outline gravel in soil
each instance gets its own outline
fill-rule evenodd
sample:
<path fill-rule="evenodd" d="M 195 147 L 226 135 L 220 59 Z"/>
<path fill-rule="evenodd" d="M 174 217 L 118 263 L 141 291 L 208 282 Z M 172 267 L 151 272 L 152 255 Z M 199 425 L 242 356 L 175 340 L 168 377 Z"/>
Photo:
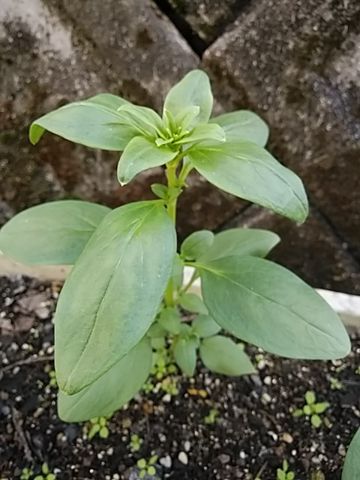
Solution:
<path fill-rule="evenodd" d="M 136 461 L 156 455 L 156 475 L 146 475 L 144 479 L 205 480 L 276 480 L 276 470 L 286 458 L 297 480 L 340 480 L 346 447 L 359 424 L 360 410 L 360 339 L 354 338 L 352 353 L 346 359 L 334 362 L 302 362 L 277 358 L 252 347 L 246 349 L 258 367 L 259 375 L 234 379 L 212 375 L 200 366 L 194 380 L 175 376 L 179 393 L 173 396 L 161 390 L 139 395 L 128 405 L 108 420 L 109 436 L 103 439 L 98 436 L 88 440 L 89 424 L 65 424 L 58 419 L 56 411 L 56 386 L 52 385 L 53 329 L 52 319 L 55 305 L 61 286 L 57 284 L 42 284 L 34 280 L 19 278 L 12 280 L 2 277 L 0 283 L 0 465 L 1 479 L 18 479 L 26 466 L 38 474 L 45 461 L 58 480 L 78 479 L 135 480 L 141 475 Z M 320 415 L 323 424 L 315 429 L 306 415 L 296 418 L 290 412 L 304 406 L 304 394 L 313 389 L 319 402 L 329 402 L 329 408 Z M 131 435 L 138 435 L 140 440 L 135 448 L 131 447 Z"/>

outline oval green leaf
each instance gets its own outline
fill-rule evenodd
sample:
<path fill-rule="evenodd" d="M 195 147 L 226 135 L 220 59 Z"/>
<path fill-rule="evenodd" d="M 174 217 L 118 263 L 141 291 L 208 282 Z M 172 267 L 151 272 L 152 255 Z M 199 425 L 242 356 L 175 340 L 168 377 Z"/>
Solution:
<path fill-rule="evenodd" d="M 258 115 L 253 112 L 245 110 L 240 110 L 221 115 L 210 120 L 213 123 L 215 123 L 223 128 L 226 136 L 226 140 L 231 142 L 242 141 L 246 141 L 254 143 L 261 147 L 266 145 L 269 135 L 269 129 L 267 125 Z"/>
<path fill-rule="evenodd" d="M 194 260 L 202 256 L 211 246 L 214 240 L 214 235 L 211 231 L 207 230 L 202 230 L 193 233 L 188 236 L 184 241 L 181 246 L 181 256 L 187 259 Z"/>
<path fill-rule="evenodd" d="M 176 153 L 165 146 L 158 147 L 154 142 L 144 137 L 138 136 L 130 141 L 126 147 L 119 161 L 117 171 L 118 179 L 121 185 L 125 185 L 135 177 L 139 173 L 145 170 L 163 165 L 172 160 L 176 155 Z"/>
<path fill-rule="evenodd" d="M 55 316 L 55 362 L 59 387 L 68 394 L 76 393 L 93 382 L 108 370 L 137 344 L 149 328 L 157 312 L 172 270 L 176 247 L 175 229 L 161 201 L 131 203 L 117 209 L 108 214 L 90 239 L 66 281 L 59 298 Z"/>
<path fill-rule="evenodd" d="M 188 153 L 189 158 L 196 169 L 202 175 L 211 183 L 223 190 L 236 196 L 260 205 L 298 222 L 304 222 L 308 214 L 308 204 L 306 194 L 302 183 L 298 176 L 275 160 L 266 150 L 252 143 L 246 142 L 229 143 L 215 144 L 211 147 L 198 145 Z"/>
<path fill-rule="evenodd" d="M 239 257 L 233 256 L 213 261 L 201 266 L 202 292 L 204 300 L 210 314 L 218 324 L 237 337 L 260 347 L 269 352 L 291 358 L 316 359 L 335 359 L 345 357 L 350 352 L 350 343 L 348 335 L 339 317 L 315 291 L 295 275 L 284 268 L 269 261 L 255 257 Z"/>
<path fill-rule="evenodd" d="M 102 220 L 112 210 L 99 204 L 81 201 L 65 200 L 46 203 L 38 206 L 32 207 L 20 213 L 7 222 L 0 231 L 0 250 L 6 255 L 22 263 L 33 265 L 44 265 L 67 264 L 71 265 L 75 262 L 93 233 Z"/>
<path fill-rule="evenodd" d="M 213 103 L 213 98 L 209 79 L 205 72 L 198 70 L 193 70 L 186 75 L 180 82 L 173 86 L 167 95 L 164 104 L 164 112 L 169 111 L 173 117 L 180 117 L 185 110 L 188 111 L 189 107 L 194 107 L 198 106 L 200 109 L 199 113 L 193 123 L 206 123 L 209 119 L 211 114 Z"/>
<path fill-rule="evenodd" d="M 60 390 L 58 394 L 58 413 L 61 420 L 68 422 L 79 422 L 88 420 L 95 417 L 104 417 L 112 415 L 117 410 L 134 397 L 134 396 L 141 388 L 149 375 L 152 363 L 152 350 L 148 339 L 144 339 L 103 375 L 90 385 L 75 395 L 67 395 Z"/>
<path fill-rule="evenodd" d="M 195 313 L 206 314 L 208 313 L 206 306 L 205 306 L 203 301 L 199 296 L 194 293 L 185 293 L 180 296 L 179 301 L 180 306 L 185 310 Z"/>
<path fill-rule="evenodd" d="M 354 480 L 360 478 L 360 430 L 359 428 L 352 440 L 348 449 L 343 470 L 341 480 Z"/>
<path fill-rule="evenodd" d="M 198 343 L 196 339 L 192 337 L 183 338 L 179 337 L 175 342 L 173 352 L 174 350 L 174 357 L 176 362 L 182 371 L 184 373 L 189 376 L 193 376 L 195 371 L 196 365 L 196 352 Z"/>
<path fill-rule="evenodd" d="M 49 113 L 41 117 L 33 122 L 30 128 L 29 137 L 32 144 L 36 144 L 40 139 L 46 130 L 51 132 L 70 141 L 94 148 L 119 151 L 123 150 L 127 144 L 137 133 L 133 127 L 125 123 L 117 111 L 117 106 L 129 103 L 119 97 L 102 94 L 83 101 L 71 103 Z"/>
<path fill-rule="evenodd" d="M 212 245 L 202 252 L 198 259 L 205 260 L 207 261 L 234 255 L 241 256 L 253 256 L 264 257 L 279 243 L 280 239 L 278 235 L 270 231 L 258 229 L 236 228 L 234 229 L 230 229 L 216 234 Z"/>
<path fill-rule="evenodd" d="M 200 314 L 193 322 L 192 324 L 194 331 L 198 336 L 203 338 L 215 335 L 220 332 L 221 328 L 214 320 L 210 315 Z"/>
<path fill-rule="evenodd" d="M 256 371 L 247 355 L 244 351 L 242 346 L 235 343 L 229 338 L 220 335 L 210 337 L 203 340 L 200 345 L 200 356 L 205 366 L 213 372 L 230 376 L 236 376 L 247 375 L 256 373 Z"/>

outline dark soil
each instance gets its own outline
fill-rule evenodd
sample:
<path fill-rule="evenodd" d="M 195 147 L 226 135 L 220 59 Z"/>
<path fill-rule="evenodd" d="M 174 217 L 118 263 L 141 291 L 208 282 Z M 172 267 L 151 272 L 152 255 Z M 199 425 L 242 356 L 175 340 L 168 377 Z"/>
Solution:
<path fill-rule="evenodd" d="M 353 339 L 353 352 L 346 360 L 334 362 L 299 362 L 281 359 L 260 352 L 254 348 L 247 348 L 250 355 L 258 362 L 259 376 L 231 379 L 213 375 L 202 369 L 195 379 L 178 378 L 179 394 L 172 397 L 162 392 L 139 395 L 128 407 L 115 414 L 109 422 L 110 436 L 106 439 L 95 437 L 89 441 L 85 432 L 86 425 L 66 424 L 58 420 L 56 412 L 56 388 L 49 385 L 50 379 L 48 370 L 52 369 L 53 341 L 53 326 L 51 320 L 60 286 L 55 284 L 41 284 L 33 280 L 0 278 L 0 349 L 0 467 L 1 479 L 18 479 L 24 467 L 32 467 L 36 473 L 44 461 L 59 479 L 134 480 L 138 478 L 137 459 L 158 455 L 156 478 L 183 480 L 214 480 L 255 479 L 257 475 L 262 480 L 276 480 L 276 468 L 287 459 L 298 480 L 331 480 L 340 479 L 346 446 L 359 424 L 360 410 L 360 375 L 355 372 L 360 364 L 360 339 Z M 330 402 L 330 408 L 322 415 L 323 421 L 321 428 L 315 429 L 307 417 L 294 418 L 290 411 L 304 405 L 304 395 L 307 390 L 314 390 L 318 400 Z M 139 451 L 131 454 L 129 437 L 136 433 L 143 441 Z M 211 409 L 218 409 L 218 415 L 214 423 L 206 424 L 205 419 Z M 330 387 L 330 377 L 339 380 L 338 390 Z"/>

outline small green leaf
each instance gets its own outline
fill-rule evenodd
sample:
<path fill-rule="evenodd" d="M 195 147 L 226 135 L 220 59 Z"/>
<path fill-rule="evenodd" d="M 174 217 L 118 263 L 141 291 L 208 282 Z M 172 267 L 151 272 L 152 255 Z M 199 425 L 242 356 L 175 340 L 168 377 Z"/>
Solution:
<path fill-rule="evenodd" d="M 195 313 L 207 314 L 208 312 L 207 308 L 205 307 L 204 303 L 201 298 L 197 295 L 193 293 L 185 293 L 180 296 L 179 301 L 180 306 L 185 310 Z"/>
<path fill-rule="evenodd" d="M 147 107 L 139 106 L 128 103 L 128 104 L 123 105 L 117 110 L 118 114 L 124 123 L 131 126 L 138 131 L 139 135 L 147 137 L 151 139 L 155 139 L 161 132 L 163 127 L 161 117 L 153 110 Z"/>
<path fill-rule="evenodd" d="M 187 129 L 193 124 L 195 120 L 198 116 L 200 112 L 200 107 L 198 106 L 190 106 L 185 108 L 178 113 L 174 119 L 174 121 L 173 125 L 176 127 L 181 126 L 183 130 Z M 165 112 L 165 116 L 171 115 L 170 112 Z"/>
<path fill-rule="evenodd" d="M 269 134 L 269 129 L 266 123 L 257 115 L 251 111 L 243 110 L 230 112 L 211 119 L 210 121 L 221 126 L 225 132 L 226 140 L 230 142 L 242 141 L 246 141 L 254 143 L 261 147 L 265 146 L 267 142 Z"/>
<path fill-rule="evenodd" d="M 215 335 L 220 332 L 221 328 L 213 319 L 211 316 L 202 314 L 197 317 L 193 322 L 193 328 L 197 335 L 203 338 Z"/>
<path fill-rule="evenodd" d="M 322 422 L 321 418 L 316 414 L 315 414 L 311 416 L 311 423 L 315 428 L 319 428 L 321 426 Z"/>
<path fill-rule="evenodd" d="M 20 213 L 7 222 L 0 231 L 0 250 L 6 255 L 22 263 L 34 265 L 74 264 L 95 230 L 104 218 L 111 210 L 104 206 L 89 202 L 66 200 L 46 203 L 38 206 L 32 207 Z"/>
<path fill-rule="evenodd" d="M 286 459 L 283 461 L 282 467 L 285 473 L 286 472 L 288 471 L 288 463 Z"/>
<path fill-rule="evenodd" d="M 134 396 L 141 388 L 149 375 L 152 363 L 152 350 L 148 339 L 144 339 L 138 344 L 132 350 L 92 384 L 76 394 L 72 395 L 67 395 L 59 390 L 58 397 L 58 412 L 59 416 L 63 421 L 70 422 L 78 422 L 88 420 L 94 417 L 110 416 L 118 409 L 134 397 Z M 94 424 L 98 429 L 95 433 L 100 429 L 99 424 Z"/>
<path fill-rule="evenodd" d="M 166 336 L 166 330 L 165 330 L 157 323 L 153 323 L 147 333 L 147 335 L 151 338 L 162 338 Z"/>
<path fill-rule="evenodd" d="M 256 370 L 253 366 L 249 358 L 246 354 L 241 346 L 236 344 L 229 338 L 221 336 L 213 336 L 202 340 L 200 347 L 200 355 L 203 362 L 206 367 L 214 372 L 231 376 L 238 376 L 252 374 L 256 373 Z"/>
<path fill-rule="evenodd" d="M 159 198 L 163 199 L 163 200 L 167 199 L 168 195 L 168 187 L 165 185 L 156 183 L 151 185 L 151 189 L 154 194 Z"/>
<path fill-rule="evenodd" d="M 285 473 L 280 469 L 278 467 L 277 472 L 277 480 L 287 480 L 286 477 L 286 473 Z"/>
<path fill-rule="evenodd" d="M 295 473 L 293 472 L 289 472 L 288 471 L 286 480 L 294 480 L 295 478 Z"/>
<path fill-rule="evenodd" d="M 176 308 L 164 308 L 159 315 L 158 322 L 161 327 L 169 332 L 174 335 L 180 334 L 181 324 L 181 318 L 179 313 Z"/>
<path fill-rule="evenodd" d="M 147 470 L 148 475 L 153 476 L 156 474 L 156 470 L 154 466 L 149 466 Z"/>
<path fill-rule="evenodd" d="M 315 403 L 316 399 L 315 393 L 312 391 L 307 391 L 305 394 L 305 399 L 308 405 L 311 405 Z"/>
<path fill-rule="evenodd" d="M 311 406 L 307 405 L 306 404 L 303 408 L 303 410 L 304 414 L 309 416 L 310 414 L 311 416 L 312 410 Z"/>
<path fill-rule="evenodd" d="M 195 371 L 196 365 L 196 359 L 197 341 L 193 337 L 185 338 L 180 337 L 175 341 L 174 348 L 174 354 L 175 360 L 182 372 L 189 376 L 193 376 Z"/>
<path fill-rule="evenodd" d="M 89 147 L 110 150 L 120 151 L 124 149 L 127 144 L 138 132 L 131 126 L 125 123 L 122 118 L 118 113 L 116 109 L 118 105 L 129 103 L 118 97 L 101 94 L 83 101 L 71 103 L 49 113 L 41 117 L 33 122 L 30 128 L 29 137 L 32 144 L 36 144 L 47 130 L 66 139 Z"/>
<path fill-rule="evenodd" d="M 164 105 L 164 112 L 168 111 L 175 117 L 182 114 L 182 112 L 190 107 L 198 106 L 201 110 L 195 120 L 198 123 L 204 123 L 208 121 L 212 112 L 213 98 L 211 88 L 208 76 L 203 71 L 197 70 L 193 70 L 186 75 L 179 83 L 172 87 L 166 97 Z"/>
<path fill-rule="evenodd" d="M 351 442 L 346 455 L 344 467 L 342 475 L 342 480 L 354 480 L 360 478 L 360 429 L 358 429 Z"/>
<path fill-rule="evenodd" d="M 214 235 L 211 231 L 207 230 L 202 230 L 193 233 L 185 239 L 181 246 L 181 256 L 189 260 L 194 260 L 204 255 L 206 251 L 210 248 L 214 240 Z"/>
<path fill-rule="evenodd" d="M 308 202 L 302 182 L 296 174 L 283 166 L 264 149 L 250 142 L 240 142 L 234 143 L 226 142 L 222 144 L 215 144 L 211 146 L 195 145 L 188 154 L 189 159 L 198 172 L 202 175 L 211 183 L 223 190 L 236 196 L 263 206 L 298 222 L 304 222 L 308 214 Z"/>
<path fill-rule="evenodd" d="M 125 185 L 129 182 L 139 173 L 145 170 L 163 165 L 172 160 L 176 156 L 176 152 L 172 151 L 167 146 L 159 147 L 152 141 L 146 138 L 140 136 L 136 136 L 130 141 L 126 147 L 119 161 L 117 172 L 118 179 L 121 185 Z"/>
<path fill-rule="evenodd" d="M 330 404 L 327 402 L 319 402 L 321 403 L 316 403 L 313 407 L 315 413 L 320 414 L 324 412 L 329 408 Z"/>
<path fill-rule="evenodd" d="M 226 141 L 225 133 L 221 127 L 215 124 L 200 124 L 195 127 L 189 135 L 185 136 L 179 140 L 175 142 L 177 145 L 188 144 L 197 144 L 203 142 L 209 141 L 214 142 L 219 142 L 221 143 Z"/>
<path fill-rule="evenodd" d="M 236 228 L 234 229 L 230 229 L 216 234 L 212 245 L 205 249 L 199 257 L 200 260 L 207 261 L 234 255 L 239 256 L 253 256 L 264 257 L 277 245 L 280 240 L 279 236 L 272 232 L 258 229 Z"/>
<path fill-rule="evenodd" d="M 318 359 L 337 359 L 347 355 L 350 350 L 350 340 L 342 322 L 337 315 L 317 293 L 291 272 L 273 262 L 255 257 L 245 257 L 231 256 L 204 264 L 197 264 L 202 280 L 202 296 L 210 314 L 219 325 L 237 337 L 260 347 L 269 352 L 291 358 Z"/>
<path fill-rule="evenodd" d="M 147 463 L 145 459 L 139 459 L 137 462 L 137 464 L 138 468 L 143 469 L 147 467 Z"/>
<path fill-rule="evenodd" d="M 175 229 L 161 201 L 149 201 L 129 204 L 116 209 L 106 216 L 89 241 L 67 279 L 59 297 L 55 317 L 55 361 L 57 378 L 60 389 L 71 395 L 78 392 L 101 376 L 134 347 L 145 334 L 153 322 L 172 271 L 176 247 Z"/>
<path fill-rule="evenodd" d="M 109 431 L 107 427 L 105 426 L 104 426 L 100 429 L 99 434 L 99 436 L 104 439 L 109 437 Z"/>
<path fill-rule="evenodd" d="M 173 285 L 174 287 L 179 289 L 183 284 L 184 270 L 184 263 L 183 261 L 177 253 L 174 260 L 172 275 L 172 279 Z"/>
<path fill-rule="evenodd" d="M 297 409 L 292 413 L 293 417 L 297 418 L 295 417 L 300 417 L 304 415 L 304 413 L 303 409 Z"/>

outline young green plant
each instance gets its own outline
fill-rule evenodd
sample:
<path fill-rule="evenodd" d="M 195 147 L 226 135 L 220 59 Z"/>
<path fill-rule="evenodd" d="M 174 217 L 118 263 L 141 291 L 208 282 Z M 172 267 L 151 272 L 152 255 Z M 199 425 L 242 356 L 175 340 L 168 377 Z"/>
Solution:
<path fill-rule="evenodd" d="M 322 423 L 322 419 L 320 415 L 328 409 L 330 405 L 328 402 L 316 402 L 316 394 L 312 391 L 307 391 L 305 394 L 305 398 L 306 404 L 300 409 L 296 409 L 293 413 L 293 417 L 309 416 L 311 423 L 314 428 L 319 428 Z"/>
<path fill-rule="evenodd" d="M 156 339 L 168 348 L 182 371 L 189 376 L 195 375 L 198 353 L 206 367 L 219 374 L 235 375 L 252 374 L 255 370 L 243 347 L 220 331 L 280 356 L 307 359 L 337 359 L 349 354 L 350 341 L 341 321 L 320 296 L 293 273 L 264 258 L 279 241 L 277 234 L 259 229 L 232 229 L 215 235 L 207 230 L 193 233 L 177 249 L 176 228 L 177 200 L 187 186 L 188 175 L 194 171 L 225 192 L 262 206 L 299 223 L 304 222 L 308 214 L 308 202 L 302 182 L 296 175 L 276 160 L 265 148 L 268 137 L 268 127 L 255 113 L 243 110 L 212 117 L 213 96 L 207 74 L 195 69 L 173 87 L 166 96 L 162 115 L 149 108 L 133 104 L 118 96 L 102 94 L 66 105 L 37 119 L 30 127 L 30 140 L 35 145 L 47 131 L 88 147 L 122 152 L 116 175 L 121 185 L 126 185 L 142 172 L 153 167 L 165 167 L 166 184 L 151 185 L 156 199 L 132 203 L 112 210 L 102 205 L 76 200 L 55 201 L 28 209 L 12 218 L 0 231 L 0 249 L 7 255 L 27 264 L 68 264 L 74 266 L 60 294 L 55 316 L 55 357 L 56 379 L 59 387 L 58 412 L 64 421 L 80 421 L 111 414 L 132 398 L 145 382 L 152 367 L 152 341 Z M 202 299 L 189 291 L 193 282 L 200 278 Z M 187 284 L 183 285 L 184 267 L 191 267 L 193 274 Z"/>

